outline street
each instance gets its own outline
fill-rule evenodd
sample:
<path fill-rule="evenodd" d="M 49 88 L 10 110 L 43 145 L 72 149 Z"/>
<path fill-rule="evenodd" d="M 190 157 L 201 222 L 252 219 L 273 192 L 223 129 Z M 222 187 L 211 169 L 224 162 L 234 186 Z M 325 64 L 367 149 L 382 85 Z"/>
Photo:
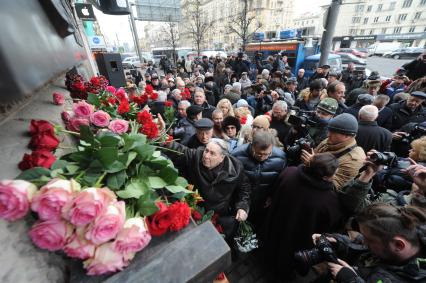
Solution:
<path fill-rule="evenodd" d="M 400 59 L 398 60 L 396 59 L 373 56 L 367 58 L 367 68 L 372 71 L 378 71 L 381 77 L 391 77 L 396 71 L 399 68 L 406 63 L 411 61 L 414 59 Z"/>

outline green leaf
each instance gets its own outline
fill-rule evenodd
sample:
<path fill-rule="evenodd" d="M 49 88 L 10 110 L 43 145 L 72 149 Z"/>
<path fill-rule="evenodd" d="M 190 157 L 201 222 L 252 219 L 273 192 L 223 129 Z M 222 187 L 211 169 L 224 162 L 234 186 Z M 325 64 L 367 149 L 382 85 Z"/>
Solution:
<path fill-rule="evenodd" d="M 67 170 L 68 174 L 74 174 L 81 168 L 77 165 L 71 164 L 68 165 L 64 168 Z"/>
<path fill-rule="evenodd" d="M 24 171 L 15 178 L 15 179 L 31 181 L 32 180 L 38 179 L 44 176 L 50 177 L 51 171 L 48 169 L 41 167 L 34 167 Z"/>
<path fill-rule="evenodd" d="M 81 164 L 81 163 L 85 163 L 91 160 L 91 156 L 86 153 L 83 151 L 78 151 L 80 152 L 75 152 L 70 154 L 68 157 L 70 160 L 75 161 Z"/>
<path fill-rule="evenodd" d="M 121 163 L 126 164 L 126 167 L 128 167 L 131 162 L 137 157 L 137 153 L 135 152 L 127 152 L 129 153 L 120 154 L 118 158 L 118 159 Z"/>
<path fill-rule="evenodd" d="M 90 187 L 94 186 L 94 185 L 99 178 L 102 174 L 98 172 L 88 172 L 84 175 L 83 179 L 86 185 Z"/>
<path fill-rule="evenodd" d="M 125 182 L 127 177 L 126 171 L 124 170 L 111 174 L 108 174 L 106 179 L 107 187 L 114 190 L 117 190 L 121 188 Z"/>
<path fill-rule="evenodd" d="M 173 167 L 165 167 L 160 170 L 159 175 L 163 180 L 169 184 L 174 184 L 178 176 L 178 171 Z"/>
<path fill-rule="evenodd" d="M 145 183 L 146 182 L 138 181 L 134 181 L 130 183 L 129 183 L 124 190 L 118 191 L 115 193 L 121 198 L 126 199 L 131 198 L 135 198 L 137 199 L 148 191 L 149 189 Z"/>
<path fill-rule="evenodd" d="M 107 169 L 105 171 L 109 173 L 114 173 L 118 172 L 127 168 L 125 164 L 124 164 L 119 161 L 115 161 L 110 165 L 109 165 Z"/>
<path fill-rule="evenodd" d="M 174 194 L 180 193 L 184 192 L 182 193 L 192 193 L 192 192 L 188 190 L 183 187 L 174 185 L 168 185 L 164 187 L 169 191 Z"/>
<path fill-rule="evenodd" d="M 155 150 L 155 147 L 151 145 L 147 144 L 143 144 L 145 145 L 141 145 L 134 148 L 133 150 L 138 153 L 139 156 L 142 161 L 150 159 Z"/>
<path fill-rule="evenodd" d="M 186 179 L 182 177 L 177 177 L 176 182 L 175 180 L 175 184 L 178 186 L 181 186 L 185 188 L 188 186 L 188 183 Z"/>
<path fill-rule="evenodd" d="M 159 210 L 159 209 L 155 203 L 156 201 L 156 197 L 155 193 L 151 191 L 141 196 L 138 201 L 138 205 L 140 214 L 144 216 L 149 216 L 153 214 Z"/>
<path fill-rule="evenodd" d="M 109 147 L 104 147 L 106 148 L 102 148 L 97 151 L 96 156 L 99 160 L 105 169 L 109 169 L 109 168 L 118 158 L 118 150 L 117 148 Z"/>
<path fill-rule="evenodd" d="M 51 166 L 51 170 L 60 169 L 61 169 L 65 168 L 68 164 L 68 162 L 64 160 L 59 159 Z"/>
<path fill-rule="evenodd" d="M 53 178 L 59 177 L 57 176 L 60 175 L 64 173 L 63 170 L 64 169 L 54 169 L 56 170 L 52 170 L 50 176 L 51 174 L 52 179 Z"/>
<path fill-rule="evenodd" d="M 149 177 L 148 178 L 149 184 L 151 188 L 158 189 L 165 187 L 167 184 L 162 178 L 155 176 L 151 176 Z"/>
<path fill-rule="evenodd" d="M 99 98 L 96 94 L 90 93 L 89 92 L 87 99 L 88 102 L 93 105 L 97 107 L 99 107 L 101 104 L 101 102 Z"/>
<path fill-rule="evenodd" d="M 121 140 L 120 136 L 117 135 L 112 133 L 106 132 L 99 137 L 97 138 L 100 143 L 102 147 L 113 147 L 113 148 L 117 147 Z"/>
<path fill-rule="evenodd" d="M 93 134 L 89 126 L 83 125 L 81 126 L 80 127 L 80 139 L 92 145 L 94 145 L 94 139 L 95 139 Z"/>
<path fill-rule="evenodd" d="M 146 144 L 146 137 L 145 135 L 137 134 L 126 134 L 122 136 L 124 143 L 123 151 L 128 151 L 137 147 L 142 146 Z"/>

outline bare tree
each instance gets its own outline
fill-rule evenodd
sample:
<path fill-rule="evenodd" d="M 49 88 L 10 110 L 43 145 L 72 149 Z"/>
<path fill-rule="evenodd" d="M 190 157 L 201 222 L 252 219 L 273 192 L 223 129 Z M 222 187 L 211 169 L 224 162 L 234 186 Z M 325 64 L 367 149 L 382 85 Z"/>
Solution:
<path fill-rule="evenodd" d="M 245 51 L 246 46 L 253 37 L 256 31 L 257 31 L 261 28 L 262 24 L 260 23 L 253 27 L 255 20 L 255 16 L 250 16 L 248 8 L 250 0 L 239 0 L 242 5 L 241 11 L 236 15 L 230 18 L 230 20 L 228 24 L 228 28 L 230 32 L 235 34 L 241 39 L 242 43 L 241 50 Z"/>
<path fill-rule="evenodd" d="M 172 48 L 172 59 L 175 66 L 176 66 L 176 60 L 177 62 L 176 53 L 176 48 L 178 47 L 179 41 L 179 35 L 178 26 L 176 22 L 172 22 L 170 16 L 167 23 L 162 28 L 162 32 L 164 35 L 164 41 L 167 45 L 167 46 Z"/>
<path fill-rule="evenodd" d="M 214 21 L 208 21 L 207 17 L 204 12 L 202 8 L 202 0 L 189 0 L 185 6 L 186 10 L 186 19 L 187 25 L 186 29 L 188 33 L 192 39 L 197 49 L 197 53 L 200 54 L 202 45 L 207 32 L 212 28 Z"/>

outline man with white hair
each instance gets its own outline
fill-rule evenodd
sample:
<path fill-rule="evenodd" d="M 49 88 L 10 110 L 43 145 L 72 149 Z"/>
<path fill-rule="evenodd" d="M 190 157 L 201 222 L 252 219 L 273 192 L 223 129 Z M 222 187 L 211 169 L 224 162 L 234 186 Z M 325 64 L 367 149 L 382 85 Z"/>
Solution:
<path fill-rule="evenodd" d="M 203 118 L 207 118 L 211 119 L 212 117 L 212 113 L 215 109 L 215 107 L 209 104 L 206 99 L 206 95 L 205 94 L 204 89 L 197 87 L 196 89 L 195 87 L 194 100 L 194 105 L 197 105 L 203 108 Z"/>
<path fill-rule="evenodd" d="M 392 140 L 392 133 L 388 130 L 379 126 L 378 125 L 376 120 L 378 116 L 378 108 L 373 105 L 365 105 L 359 110 L 358 117 L 358 132 L 356 138 L 357 145 L 363 148 L 365 152 L 367 152 L 373 149 L 381 152 L 386 151 L 390 151 Z"/>
<path fill-rule="evenodd" d="M 279 100 L 274 103 L 271 111 L 272 117 L 270 125 L 270 128 L 275 129 L 277 132 L 277 136 L 282 144 L 285 145 L 287 144 L 287 137 L 290 131 L 291 127 L 291 125 L 286 122 L 286 119 L 288 112 L 287 102 Z"/>
<path fill-rule="evenodd" d="M 241 83 L 237 82 L 235 82 L 234 84 L 233 82 L 232 88 L 228 93 L 223 96 L 223 98 L 230 100 L 231 104 L 235 104 L 241 97 Z"/>

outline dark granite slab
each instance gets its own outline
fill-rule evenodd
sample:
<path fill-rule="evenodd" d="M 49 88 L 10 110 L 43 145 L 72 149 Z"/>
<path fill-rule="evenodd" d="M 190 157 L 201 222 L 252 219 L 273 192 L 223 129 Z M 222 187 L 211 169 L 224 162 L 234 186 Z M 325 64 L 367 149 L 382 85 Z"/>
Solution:
<path fill-rule="evenodd" d="M 87 276 L 84 271 L 80 262 L 73 261 L 71 265 L 70 283 L 96 283 L 100 282 L 117 283 L 133 282 L 158 283 L 205 282 L 212 282 L 216 276 L 230 266 L 231 262 L 231 255 L 229 247 L 210 222 L 206 222 L 198 226 L 192 223 L 187 227 L 181 231 L 176 233 L 169 233 L 160 237 L 154 237 L 148 247 L 137 254 L 129 266 L 121 272 L 108 276 Z"/>

